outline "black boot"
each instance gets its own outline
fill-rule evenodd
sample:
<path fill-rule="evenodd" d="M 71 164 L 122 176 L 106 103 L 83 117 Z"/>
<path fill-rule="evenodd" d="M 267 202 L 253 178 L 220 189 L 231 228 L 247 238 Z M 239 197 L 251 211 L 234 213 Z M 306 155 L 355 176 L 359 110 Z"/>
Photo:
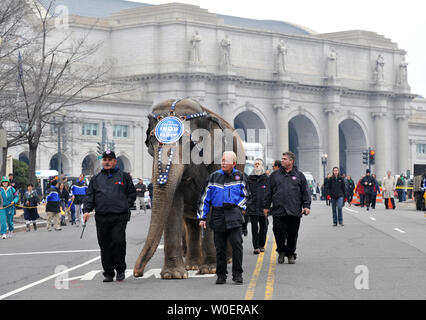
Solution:
<path fill-rule="evenodd" d="M 36 222 L 33 222 L 34 231 L 37 231 L 37 226 Z"/>

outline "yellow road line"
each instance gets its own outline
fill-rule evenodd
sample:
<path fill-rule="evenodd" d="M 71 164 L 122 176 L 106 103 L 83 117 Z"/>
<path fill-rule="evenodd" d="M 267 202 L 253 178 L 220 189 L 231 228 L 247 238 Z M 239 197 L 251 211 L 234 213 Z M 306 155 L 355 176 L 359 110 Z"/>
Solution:
<path fill-rule="evenodd" d="M 275 273 L 277 260 L 276 243 L 275 238 L 273 241 L 273 245 L 271 254 L 270 259 L 270 264 L 268 273 L 266 286 L 264 300 L 272 300 L 274 285 Z"/>
<path fill-rule="evenodd" d="M 257 281 L 259 277 L 260 272 L 262 268 L 264 257 L 264 251 L 263 253 L 261 252 L 258 257 L 257 261 L 256 266 L 251 279 L 245 296 L 245 300 L 252 300 L 254 296 Z M 268 241 L 268 236 L 266 237 L 265 246 L 265 253 Z"/>

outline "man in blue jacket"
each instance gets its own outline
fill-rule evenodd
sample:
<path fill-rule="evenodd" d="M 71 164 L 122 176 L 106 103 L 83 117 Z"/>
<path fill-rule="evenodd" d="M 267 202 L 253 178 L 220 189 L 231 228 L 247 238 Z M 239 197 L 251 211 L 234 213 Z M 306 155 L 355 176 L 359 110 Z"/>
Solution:
<path fill-rule="evenodd" d="M 60 199 L 59 192 L 56 186 L 57 184 L 57 180 L 52 180 L 50 187 L 47 191 L 46 203 L 47 225 L 47 231 L 51 231 L 52 223 L 56 231 L 62 230 L 60 226 Z"/>
<path fill-rule="evenodd" d="M 76 223 L 77 228 L 81 222 L 83 225 L 82 205 L 83 207 L 84 198 L 86 195 L 87 189 L 88 187 L 86 183 L 84 178 L 85 178 L 84 174 L 80 174 L 79 178 L 76 182 L 71 188 L 72 201 L 75 206 L 76 222 Z"/>
<path fill-rule="evenodd" d="M 216 249 L 216 269 L 217 279 L 216 284 L 222 284 L 226 283 L 227 271 L 226 246 L 228 240 L 232 248 L 232 267 L 233 281 L 237 284 L 242 284 L 243 280 L 242 275 L 243 271 L 242 266 L 243 253 L 242 236 L 242 228 L 246 206 L 246 202 L 249 196 L 248 183 L 243 173 L 235 169 L 237 159 L 235 153 L 231 151 L 227 151 L 223 153 L 221 164 L 221 169 L 210 174 L 207 185 L 204 189 L 201 198 L 198 218 L 200 219 L 200 227 L 206 229 L 206 219 L 211 209 L 211 215 L 209 225 L 214 232 L 214 242 Z"/>

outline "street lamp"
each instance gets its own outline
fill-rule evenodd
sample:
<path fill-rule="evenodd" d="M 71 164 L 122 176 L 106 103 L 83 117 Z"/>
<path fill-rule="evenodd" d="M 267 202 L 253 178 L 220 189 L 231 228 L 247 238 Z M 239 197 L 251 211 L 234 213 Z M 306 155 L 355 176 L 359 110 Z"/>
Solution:
<path fill-rule="evenodd" d="M 327 160 L 328 156 L 329 155 L 325 154 L 321 157 L 321 161 L 323 166 L 323 174 L 325 180 L 326 177 L 326 172 Z"/>

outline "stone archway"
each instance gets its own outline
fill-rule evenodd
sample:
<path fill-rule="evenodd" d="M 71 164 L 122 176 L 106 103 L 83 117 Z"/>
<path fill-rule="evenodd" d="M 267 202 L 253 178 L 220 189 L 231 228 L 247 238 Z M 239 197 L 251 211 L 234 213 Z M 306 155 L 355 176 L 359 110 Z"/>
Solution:
<path fill-rule="evenodd" d="M 58 163 L 58 154 L 54 154 L 51 158 L 50 162 L 49 163 L 49 169 L 52 170 L 56 170 L 60 173 L 58 174 L 69 174 L 70 172 L 70 165 L 67 157 L 63 154 L 61 154 L 61 172 L 58 171 L 59 164 Z"/>
<path fill-rule="evenodd" d="M 354 181 L 357 181 L 365 172 L 366 165 L 362 164 L 362 151 L 367 149 L 367 139 L 364 131 L 358 122 L 352 119 L 345 119 L 339 125 L 339 155 L 340 171 L 347 175 L 351 175 Z"/>
<path fill-rule="evenodd" d="M 320 139 L 316 128 L 311 119 L 304 115 L 299 114 L 289 120 L 289 148 L 296 156 L 295 164 L 301 172 L 311 172 L 316 181 L 319 182 L 322 175 L 320 169 L 321 164 L 320 153 Z"/>
<path fill-rule="evenodd" d="M 240 136 L 245 143 L 246 154 L 246 158 L 251 161 L 254 161 L 255 158 L 262 158 L 267 164 L 274 160 L 272 159 L 268 159 L 268 136 L 267 129 L 264 122 L 257 114 L 252 111 L 243 111 L 236 116 L 234 120 L 234 127 L 237 131 Z"/>
<path fill-rule="evenodd" d="M 119 155 L 117 159 L 117 165 L 120 169 L 121 170 L 128 173 L 131 173 L 132 167 L 131 169 L 131 164 L 127 157 L 123 155 Z"/>
<path fill-rule="evenodd" d="M 90 176 L 95 174 L 100 171 L 100 166 L 101 168 L 100 162 L 97 158 L 97 156 L 92 154 L 89 154 L 84 158 L 82 162 L 81 173 L 82 173 L 86 176 Z"/>

